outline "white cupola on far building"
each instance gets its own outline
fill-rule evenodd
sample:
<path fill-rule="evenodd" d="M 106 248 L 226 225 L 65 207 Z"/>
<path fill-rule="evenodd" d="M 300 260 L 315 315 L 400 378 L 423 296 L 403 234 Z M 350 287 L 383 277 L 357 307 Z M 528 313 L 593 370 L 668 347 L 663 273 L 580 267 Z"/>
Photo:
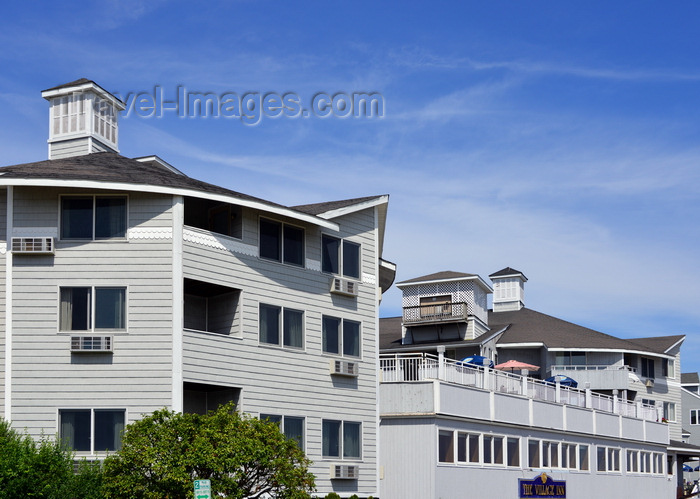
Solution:
<path fill-rule="evenodd" d="M 97 152 L 118 152 L 118 113 L 126 108 L 124 103 L 91 80 L 83 78 L 78 80 L 42 91 L 42 97 L 50 102 L 49 159 L 57 159 L 67 157 L 84 155 Z"/>
<path fill-rule="evenodd" d="M 508 267 L 489 275 L 493 285 L 493 312 L 516 311 L 524 307 L 524 284 L 527 280 L 526 276 L 520 271 Z"/>

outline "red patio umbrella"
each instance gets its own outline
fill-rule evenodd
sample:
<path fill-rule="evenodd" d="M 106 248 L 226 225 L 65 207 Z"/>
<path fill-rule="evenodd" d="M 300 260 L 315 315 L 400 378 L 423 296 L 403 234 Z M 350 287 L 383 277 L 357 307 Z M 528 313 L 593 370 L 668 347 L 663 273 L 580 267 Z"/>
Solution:
<path fill-rule="evenodd" d="M 539 369 L 539 366 L 537 366 L 515 360 L 509 360 L 509 361 L 496 365 L 494 369 L 505 370 L 510 369 L 511 371 L 516 370 L 523 370 L 525 369 L 529 371 L 535 371 Z"/>

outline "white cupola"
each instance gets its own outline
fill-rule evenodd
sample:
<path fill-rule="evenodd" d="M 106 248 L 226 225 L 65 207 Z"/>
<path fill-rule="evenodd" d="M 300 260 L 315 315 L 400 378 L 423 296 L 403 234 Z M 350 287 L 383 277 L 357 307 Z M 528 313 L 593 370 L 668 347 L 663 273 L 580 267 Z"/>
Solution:
<path fill-rule="evenodd" d="M 126 108 L 124 103 L 91 80 L 83 78 L 78 80 L 42 91 L 42 97 L 50 102 L 49 159 L 56 159 L 99 152 L 118 152 L 118 113 Z"/>
<path fill-rule="evenodd" d="M 493 312 L 517 311 L 524 307 L 524 284 L 527 280 L 526 276 L 520 271 L 508 267 L 489 275 L 493 285 Z"/>

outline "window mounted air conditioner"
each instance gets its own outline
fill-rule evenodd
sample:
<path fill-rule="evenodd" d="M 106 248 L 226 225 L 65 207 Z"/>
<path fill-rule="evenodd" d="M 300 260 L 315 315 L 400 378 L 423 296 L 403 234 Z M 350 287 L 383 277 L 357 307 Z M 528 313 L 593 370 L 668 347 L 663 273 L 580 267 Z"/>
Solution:
<path fill-rule="evenodd" d="M 337 277 L 332 279 L 331 283 L 331 287 L 330 291 L 333 293 L 354 297 L 358 296 L 358 283 L 347 279 Z"/>
<path fill-rule="evenodd" d="M 11 249 L 13 253 L 22 254 L 54 254 L 54 241 L 52 237 L 13 237 L 11 241 Z"/>
<path fill-rule="evenodd" d="M 112 336 L 73 336 L 71 339 L 71 352 L 112 352 Z"/>
<path fill-rule="evenodd" d="M 653 379 L 650 378 L 645 380 L 645 386 L 649 388 L 650 388 L 654 386 L 654 379 Z"/>
<path fill-rule="evenodd" d="M 359 476 L 359 467 L 355 465 L 331 465 L 331 479 L 357 479 Z"/>
<path fill-rule="evenodd" d="M 330 368 L 331 374 L 353 377 L 357 377 L 359 373 L 359 368 L 358 363 L 350 361 L 338 360 L 330 360 Z"/>

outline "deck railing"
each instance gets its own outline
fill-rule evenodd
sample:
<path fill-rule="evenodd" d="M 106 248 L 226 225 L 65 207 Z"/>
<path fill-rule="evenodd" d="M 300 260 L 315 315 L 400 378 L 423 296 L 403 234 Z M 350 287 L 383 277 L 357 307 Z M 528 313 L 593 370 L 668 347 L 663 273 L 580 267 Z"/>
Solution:
<path fill-rule="evenodd" d="M 621 400 L 615 397 L 580 389 L 567 387 L 528 377 L 502 371 L 468 365 L 458 361 L 443 358 L 430 354 L 380 354 L 380 378 L 383 383 L 402 382 L 411 382 L 437 380 L 496 392 L 529 397 L 533 399 L 592 409 L 603 412 L 618 414 L 629 417 L 654 421 L 660 419 L 655 406 Z"/>
<path fill-rule="evenodd" d="M 468 303 L 462 302 L 444 302 L 446 303 L 425 304 L 417 306 L 403 307 L 403 322 L 412 324 L 419 323 L 428 323 L 461 320 L 466 320 L 470 313 Z"/>

